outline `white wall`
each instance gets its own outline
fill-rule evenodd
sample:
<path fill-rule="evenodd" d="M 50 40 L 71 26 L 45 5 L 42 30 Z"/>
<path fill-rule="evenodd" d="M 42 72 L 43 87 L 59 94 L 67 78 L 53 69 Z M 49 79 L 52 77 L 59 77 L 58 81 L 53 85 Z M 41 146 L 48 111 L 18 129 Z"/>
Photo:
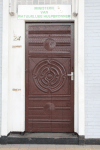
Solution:
<path fill-rule="evenodd" d="M 85 115 L 86 120 L 85 123 L 85 137 L 88 138 L 100 138 L 100 0 L 85 0 Z"/>
<path fill-rule="evenodd" d="M 3 136 L 7 136 L 8 133 L 14 131 L 22 131 L 22 133 L 25 129 L 25 43 L 25 24 L 23 20 L 17 20 L 17 16 L 11 17 L 9 14 L 9 1 L 5 0 L 3 0 L 3 32 L 2 51 L 2 118 L 1 135 Z M 21 40 L 19 41 L 13 41 L 13 31 L 16 35 L 17 36 L 21 36 Z M 22 46 L 19 48 L 15 46 L 17 46 Z"/>
<path fill-rule="evenodd" d="M 21 132 L 25 131 L 25 23 L 23 20 L 19 20 L 18 21 L 17 16 L 13 16 L 15 17 L 10 17 L 11 21 L 10 22 L 10 32 L 9 37 L 10 35 L 9 46 L 9 81 L 8 86 L 9 84 L 9 92 L 8 90 L 9 95 L 8 112 L 8 131 L 17 131 Z M 17 36 L 21 36 L 21 40 L 19 41 L 14 41 L 13 38 L 14 34 Z M 13 48 L 13 46 L 21 46 L 20 48 L 16 47 L 17 48 Z"/>
<path fill-rule="evenodd" d="M 0 0 L 0 137 L 1 135 L 1 109 L 2 103 L 1 105 L 2 99 L 2 21 L 3 11 L 2 13 L 3 2 L 4 1 Z"/>

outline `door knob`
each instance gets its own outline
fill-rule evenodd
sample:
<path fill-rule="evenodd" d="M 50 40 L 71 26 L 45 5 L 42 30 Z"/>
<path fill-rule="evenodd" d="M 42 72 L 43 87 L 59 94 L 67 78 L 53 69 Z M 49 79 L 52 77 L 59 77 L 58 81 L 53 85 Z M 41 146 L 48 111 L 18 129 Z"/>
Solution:
<path fill-rule="evenodd" d="M 71 76 L 71 80 L 74 80 L 74 73 L 72 71 L 71 74 L 67 74 L 67 76 Z"/>

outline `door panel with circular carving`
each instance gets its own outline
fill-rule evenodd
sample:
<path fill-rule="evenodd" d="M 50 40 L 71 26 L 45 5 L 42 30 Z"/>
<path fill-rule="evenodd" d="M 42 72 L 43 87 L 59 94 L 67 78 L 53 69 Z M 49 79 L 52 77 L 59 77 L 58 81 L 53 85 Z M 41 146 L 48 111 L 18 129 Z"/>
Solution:
<path fill-rule="evenodd" d="M 72 81 L 70 76 L 71 72 L 74 72 L 74 66 L 73 33 L 73 23 L 45 23 L 40 25 L 39 23 L 26 23 L 26 61 L 25 66 L 26 70 L 25 77 L 26 81 L 25 82 L 26 95 L 25 118 L 25 126 L 26 124 L 25 130 L 29 132 L 73 132 L 74 130 L 74 81 Z"/>

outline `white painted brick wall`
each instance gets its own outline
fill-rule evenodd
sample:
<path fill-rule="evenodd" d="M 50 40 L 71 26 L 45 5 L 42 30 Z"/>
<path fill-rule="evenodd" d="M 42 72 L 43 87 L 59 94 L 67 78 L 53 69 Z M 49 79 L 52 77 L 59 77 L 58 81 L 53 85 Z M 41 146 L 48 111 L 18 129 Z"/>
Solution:
<path fill-rule="evenodd" d="M 1 104 L 2 92 L 1 94 L 2 90 L 1 91 L 2 85 L 1 87 L 2 84 L 2 76 L 1 78 L 2 73 L 1 75 L 2 69 L 2 10 L 3 4 L 3 0 L 0 0 L 0 137 L 1 135 Z"/>
<path fill-rule="evenodd" d="M 100 0 L 85 0 L 85 138 L 100 138 Z"/>

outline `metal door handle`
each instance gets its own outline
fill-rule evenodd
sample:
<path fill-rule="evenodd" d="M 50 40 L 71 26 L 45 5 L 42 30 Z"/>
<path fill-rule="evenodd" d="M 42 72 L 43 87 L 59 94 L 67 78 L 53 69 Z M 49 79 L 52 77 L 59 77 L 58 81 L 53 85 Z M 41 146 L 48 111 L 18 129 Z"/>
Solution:
<path fill-rule="evenodd" d="M 74 80 L 74 73 L 72 71 L 71 74 L 67 74 L 67 76 L 71 76 L 71 80 Z"/>

